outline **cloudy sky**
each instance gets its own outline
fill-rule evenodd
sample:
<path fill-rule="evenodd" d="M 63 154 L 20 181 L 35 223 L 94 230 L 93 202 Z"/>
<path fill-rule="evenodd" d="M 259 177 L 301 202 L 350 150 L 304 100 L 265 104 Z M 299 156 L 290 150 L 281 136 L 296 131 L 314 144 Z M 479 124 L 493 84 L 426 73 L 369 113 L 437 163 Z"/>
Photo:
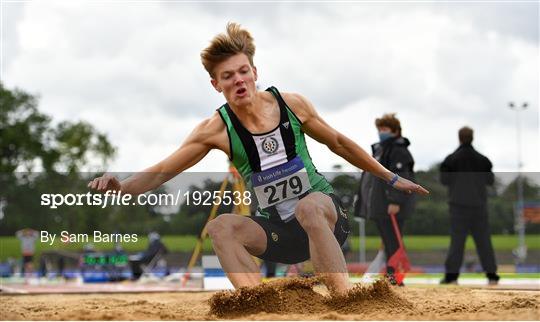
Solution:
<path fill-rule="evenodd" d="M 528 102 L 529 108 L 521 113 L 524 171 L 540 171 L 539 89 L 539 2 L 362 2 L 350 3 L 252 2 L 100 1 L 8 1 L 2 1 L 2 24 L 1 79 L 8 88 L 18 87 L 40 96 L 40 109 L 53 116 L 54 121 L 84 119 L 106 134 L 119 151 L 110 171 L 138 171 L 158 161 L 176 149 L 195 126 L 223 103 L 223 97 L 214 91 L 200 62 L 199 54 L 213 36 L 222 31 L 228 21 L 240 22 L 253 33 L 258 48 L 255 58 L 261 89 L 273 84 L 282 91 L 298 92 L 309 98 L 329 123 L 368 150 L 377 137 L 373 121 L 385 112 L 397 112 L 419 169 L 425 169 L 442 159 L 457 147 L 457 130 L 465 124 L 475 128 L 475 146 L 492 160 L 496 171 L 516 171 L 516 113 L 508 109 L 508 101 Z M 331 170 L 333 165 L 346 163 L 313 141 L 309 142 L 314 163 L 322 171 Z M 226 155 L 215 150 L 192 171 L 226 171 Z"/>

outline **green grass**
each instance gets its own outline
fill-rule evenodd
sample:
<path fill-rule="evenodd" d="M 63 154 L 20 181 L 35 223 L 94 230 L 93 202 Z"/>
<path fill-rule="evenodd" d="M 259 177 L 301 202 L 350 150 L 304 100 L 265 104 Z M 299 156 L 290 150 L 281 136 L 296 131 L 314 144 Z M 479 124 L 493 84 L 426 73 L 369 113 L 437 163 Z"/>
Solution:
<path fill-rule="evenodd" d="M 409 251 L 447 250 L 450 240 L 448 236 L 405 236 L 405 245 Z M 191 252 L 195 246 L 197 239 L 195 236 L 181 236 L 174 235 L 163 237 L 163 241 L 171 252 Z M 20 242 L 15 236 L 2 236 L 0 239 L 0 260 L 4 260 L 9 257 L 20 258 Z M 36 256 L 43 251 L 52 250 L 62 250 L 81 251 L 83 247 L 84 243 L 62 243 L 57 240 L 52 246 L 45 243 L 36 243 Z M 494 235 L 492 238 L 495 250 L 509 251 L 515 248 L 518 244 L 517 237 L 512 235 Z M 134 243 L 123 243 L 122 245 L 126 251 L 132 252 L 145 250 L 148 244 L 147 238 L 139 236 L 138 241 Z M 536 250 L 540 249 L 540 235 L 527 235 L 526 242 L 529 250 Z M 366 246 L 367 250 L 377 250 L 380 246 L 380 238 L 376 236 L 368 236 L 366 239 Z M 95 243 L 96 250 L 109 250 L 113 249 L 113 243 Z M 353 251 L 358 251 L 359 245 L 358 236 L 352 236 L 350 242 Z M 208 251 L 212 250 L 211 242 L 208 238 L 204 243 L 203 250 Z M 475 246 L 470 236 L 466 245 L 466 249 L 473 250 Z"/>
<path fill-rule="evenodd" d="M 448 249 L 450 242 L 450 236 L 405 236 L 404 240 L 405 246 L 409 251 L 419 251 L 442 250 Z M 514 235 L 493 235 L 492 240 L 493 246 L 495 250 L 504 251 L 508 251 L 512 250 L 518 246 L 518 238 Z M 540 249 L 540 235 L 527 235 L 525 239 L 527 246 L 529 250 L 536 250 Z M 381 243 L 379 237 L 375 236 L 369 236 L 366 240 L 366 250 L 374 250 L 379 248 Z M 351 246 L 353 251 L 358 251 L 359 247 L 359 236 L 352 236 L 350 239 Z M 474 250 L 475 246 L 472 237 L 469 236 L 466 243 L 466 250 Z"/>
<path fill-rule="evenodd" d="M 194 236 L 164 236 L 163 241 L 171 252 L 192 252 L 197 242 L 197 238 Z M 15 237 L 0 236 L 0 261 L 2 261 L 9 257 L 20 258 L 20 241 Z M 37 255 L 44 251 L 61 250 L 74 251 L 82 251 L 83 247 L 85 243 L 81 242 L 65 243 L 59 242 L 57 236 L 53 245 L 46 243 L 36 242 L 36 255 Z M 122 243 L 122 246 L 125 251 L 130 252 L 142 251 L 146 249 L 148 244 L 147 236 L 142 237 L 140 235 L 137 242 Z M 95 249 L 98 250 L 104 251 L 113 249 L 114 245 L 113 243 L 94 243 Z M 208 238 L 203 245 L 203 251 L 211 251 L 212 249 L 211 241 Z"/>

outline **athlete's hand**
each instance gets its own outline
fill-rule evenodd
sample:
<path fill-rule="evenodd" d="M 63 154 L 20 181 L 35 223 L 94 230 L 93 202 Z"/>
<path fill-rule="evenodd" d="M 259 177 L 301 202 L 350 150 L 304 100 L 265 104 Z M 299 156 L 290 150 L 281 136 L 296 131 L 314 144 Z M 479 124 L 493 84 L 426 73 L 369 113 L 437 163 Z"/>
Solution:
<path fill-rule="evenodd" d="M 412 193 L 416 193 L 420 195 L 425 195 L 429 194 L 429 191 L 424 188 L 420 185 L 413 182 L 407 179 L 400 177 L 398 179 L 393 185 L 394 188 L 408 193 L 410 194 Z"/>
<path fill-rule="evenodd" d="M 119 180 L 115 177 L 109 174 L 104 174 L 103 176 L 96 178 L 88 183 L 88 187 L 91 189 L 96 190 L 99 192 L 104 192 L 112 190 L 115 191 L 120 191 L 121 189 L 121 184 Z"/>
<path fill-rule="evenodd" d="M 396 214 L 399 213 L 400 209 L 400 206 L 397 204 L 389 204 L 387 209 L 388 215 Z"/>

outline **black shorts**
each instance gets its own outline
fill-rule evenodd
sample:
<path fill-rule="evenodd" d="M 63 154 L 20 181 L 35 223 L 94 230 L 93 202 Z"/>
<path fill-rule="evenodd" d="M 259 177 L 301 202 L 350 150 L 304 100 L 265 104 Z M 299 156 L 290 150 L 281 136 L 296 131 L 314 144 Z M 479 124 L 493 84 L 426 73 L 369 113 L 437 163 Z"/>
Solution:
<path fill-rule="evenodd" d="M 287 264 L 294 264 L 308 260 L 310 256 L 308 235 L 299 223 L 296 217 L 287 222 L 273 221 L 261 216 L 251 216 L 251 218 L 263 228 L 267 237 L 267 247 L 264 253 L 255 257 L 273 262 Z M 337 220 L 334 230 L 334 234 L 340 246 L 344 244 L 349 232 L 349 224 L 346 210 L 342 207 L 341 202 L 337 196 L 333 194 L 329 194 L 336 208 L 337 216 Z"/>
<path fill-rule="evenodd" d="M 33 255 L 23 255 L 23 264 L 31 263 L 33 260 Z"/>

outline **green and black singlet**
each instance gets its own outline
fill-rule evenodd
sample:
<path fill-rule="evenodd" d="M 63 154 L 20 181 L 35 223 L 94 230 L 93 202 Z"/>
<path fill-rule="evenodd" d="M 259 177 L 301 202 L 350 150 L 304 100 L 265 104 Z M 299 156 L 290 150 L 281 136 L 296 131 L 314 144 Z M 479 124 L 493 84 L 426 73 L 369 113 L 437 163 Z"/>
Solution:
<path fill-rule="evenodd" d="M 327 194 L 333 193 L 333 188 L 323 175 L 318 173 L 308 152 L 301 121 L 287 105 L 278 91 L 274 86 L 267 89 L 276 98 L 280 111 L 280 120 L 278 126 L 269 132 L 258 134 L 251 133 L 243 126 L 228 104 L 225 104 L 218 109 L 219 114 L 226 125 L 230 146 L 230 159 L 250 188 L 255 192 L 259 206 L 256 215 L 286 222 L 294 217 L 294 212 L 298 201 L 309 193 L 317 191 Z"/>

